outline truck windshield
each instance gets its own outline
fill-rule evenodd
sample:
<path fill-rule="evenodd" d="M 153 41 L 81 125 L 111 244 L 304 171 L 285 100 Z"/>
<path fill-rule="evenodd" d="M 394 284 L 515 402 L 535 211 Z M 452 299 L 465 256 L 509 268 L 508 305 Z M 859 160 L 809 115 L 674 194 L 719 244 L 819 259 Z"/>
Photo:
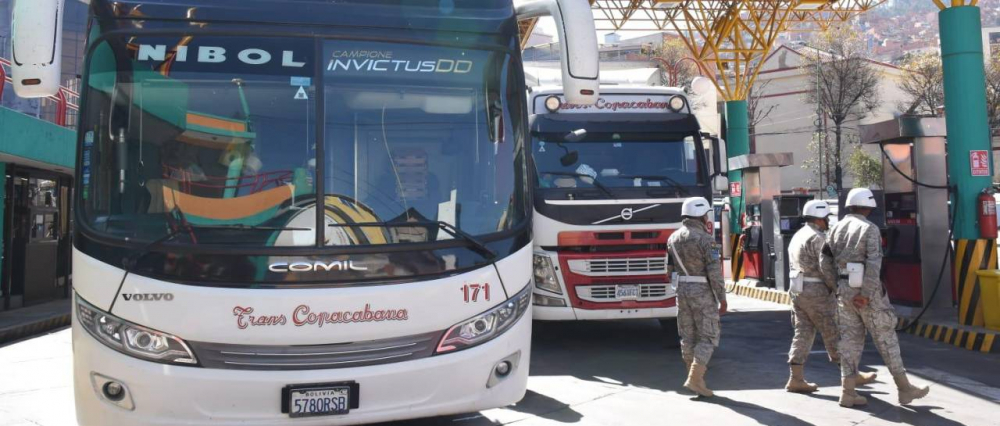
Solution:
<path fill-rule="evenodd" d="M 523 178 L 516 171 L 523 166 L 523 151 L 514 140 L 506 94 L 509 58 L 503 53 L 420 45 L 285 38 L 197 37 L 139 37 L 103 41 L 91 54 L 83 138 L 80 210 L 88 231 L 148 242 L 179 228 L 186 230 L 170 244 L 229 244 L 269 246 L 315 246 L 317 222 L 323 221 L 324 245 L 388 244 L 452 239 L 452 235 L 428 224 L 441 221 L 472 237 L 504 231 L 525 219 Z M 399 221 L 424 223 L 400 228 Z"/>
<path fill-rule="evenodd" d="M 533 141 L 533 153 L 539 188 L 588 188 L 592 187 L 619 188 L 679 187 L 701 185 L 695 141 L 691 137 L 675 140 L 664 140 L 641 136 L 628 137 L 623 134 L 587 136 L 586 140 L 579 142 L 568 142 L 556 135 L 552 137 L 536 137 Z"/>

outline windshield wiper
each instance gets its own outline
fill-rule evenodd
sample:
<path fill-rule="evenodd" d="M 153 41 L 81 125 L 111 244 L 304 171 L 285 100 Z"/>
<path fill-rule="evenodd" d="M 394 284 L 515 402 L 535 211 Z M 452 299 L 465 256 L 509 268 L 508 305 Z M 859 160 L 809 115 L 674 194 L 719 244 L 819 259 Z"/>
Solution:
<path fill-rule="evenodd" d="M 614 177 L 625 179 L 638 179 L 655 180 L 667 182 L 673 188 L 677 190 L 684 195 L 690 195 L 690 194 L 683 185 L 668 176 L 662 175 L 648 175 L 637 174 L 633 175 L 618 175 Z"/>
<path fill-rule="evenodd" d="M 584 177 L 592 179 L 592 185 L 597 188 L 606 193 L 610 197 L 614 199 L 618 198 L 604 185 L 599 182 L 596 177 L 590 175 L 573 172 L 551 171 L 543 171 L 538 173 L 560 176 L 568 176 L 581 178 Z"/>
<path fill-rule="evenodd" d="M 127 277 L 130 275 L 131 271 L 140 260 L 151 252 L 152 249 L 172 239 L 183 232 L 189 230 L 182 227 L 177 227 L 164 235 L 144 245 L 122 260 L 122 265 L 124 273 L 112 302 L 108 310 L 109 313 L 113 311 L 114 306 L 120 294 L 122 288 Z"/>
<path fill-rule="evenodd" d="M 335 227 L 412 227 L 437 228 L 466 243 L 468 247 L 488 260 L 492 260 L 498 257 L 498 254 L 487 246 L 483 241 L 447 222 L 441 221 L 410 221 L 406 222 L 371 222 L 365 223 L 329 224 L 326 226 Z"/>

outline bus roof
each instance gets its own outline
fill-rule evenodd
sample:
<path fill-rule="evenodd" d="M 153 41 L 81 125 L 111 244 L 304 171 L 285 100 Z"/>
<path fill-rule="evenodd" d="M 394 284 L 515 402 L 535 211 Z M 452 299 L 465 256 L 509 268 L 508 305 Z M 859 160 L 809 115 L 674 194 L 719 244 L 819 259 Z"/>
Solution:
<path fill-rule="evenodd" d="M 138 7 L 139 17 L 133 12 L 128 18 L 135 19 L 164 19 L 185 21 L 266 24 L 282 24 L 359 27 L 381 27 L 486 33 L 498 33 L 510 31 L 507 27 L 514 26 L 514 12 L 511 0 L 339 0 L 335 2 L 328 0 L 124 0 L 120 1 L 102 0 L 91 0 L 95 7 L 103 6 L 110 10 L 110 4 L 115 3 L 128 12 Z M 193 8 L 193 18 L 188 17 L 188 10 Z"/>

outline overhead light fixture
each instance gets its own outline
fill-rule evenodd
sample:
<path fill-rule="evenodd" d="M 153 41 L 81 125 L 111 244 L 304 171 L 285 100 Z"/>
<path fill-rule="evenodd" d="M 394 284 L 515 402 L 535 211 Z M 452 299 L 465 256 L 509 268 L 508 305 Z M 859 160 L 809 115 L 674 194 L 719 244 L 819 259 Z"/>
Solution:
<path fill-rule="evenodd" d="M 826 5 L 835 3 L 838 0 L 799 0 L 797 4 L 792 8 L 795 10 L 817 10 L 821 8 Z"/>
<path fill-rule="evenodd" d="M 656 9 L 671 9 L 676 8 L 682 5 L 686 0 L 653 0 L 653 4 L 652 7 Z"/>

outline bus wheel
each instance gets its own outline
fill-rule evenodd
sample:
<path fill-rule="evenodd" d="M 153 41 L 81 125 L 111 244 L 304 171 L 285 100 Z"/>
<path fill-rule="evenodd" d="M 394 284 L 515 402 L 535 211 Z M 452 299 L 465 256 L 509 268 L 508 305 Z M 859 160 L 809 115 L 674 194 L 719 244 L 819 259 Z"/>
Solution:
<path fill-rule="evenodd" d="M 663 318 L 658 320 L 660 324 L 663 337 L 667 347 L 670 348 L 676 348 L 680 346 L 680 339 L 677 326 L 677 317 L 672 318 Z"/>

